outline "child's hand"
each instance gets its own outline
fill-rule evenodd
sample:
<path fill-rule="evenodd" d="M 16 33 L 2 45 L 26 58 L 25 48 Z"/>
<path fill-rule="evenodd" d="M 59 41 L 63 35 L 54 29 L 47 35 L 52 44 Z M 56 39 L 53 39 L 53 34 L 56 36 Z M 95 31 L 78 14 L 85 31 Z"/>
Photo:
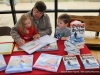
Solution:
<path fill-rule="evenodd" d="M 66 37 L 62 37 L 61 40 L 66 40 Z"/>
<path fill-rule="evenodd" d="M 40 34 L 37 34 L 33 36 L 33 40 L 35 40 L 40 38 Z"/>
<path fill-rule="evenodd" d="M 25 40 L 21 39 L 19 39 L 17 43 L 20 47 L 21 46 L 25 44 Z"/>
<path fill-rule="evenodd" d="M 69 40 L 70 37 L 69 36 L 67 37 L 62 37 L 61 40 Z"/>

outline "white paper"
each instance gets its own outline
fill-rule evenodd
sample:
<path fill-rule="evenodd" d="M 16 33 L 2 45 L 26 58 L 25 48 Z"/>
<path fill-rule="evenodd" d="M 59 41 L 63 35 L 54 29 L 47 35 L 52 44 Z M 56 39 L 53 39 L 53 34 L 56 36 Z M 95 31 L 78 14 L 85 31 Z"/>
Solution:
<path fill-rule="evenodd" d="M 38 40 L 42 43 L 53 43 L 57 41 L 57 39 L 48 35 L 46 35 L 42 37 Z"/>

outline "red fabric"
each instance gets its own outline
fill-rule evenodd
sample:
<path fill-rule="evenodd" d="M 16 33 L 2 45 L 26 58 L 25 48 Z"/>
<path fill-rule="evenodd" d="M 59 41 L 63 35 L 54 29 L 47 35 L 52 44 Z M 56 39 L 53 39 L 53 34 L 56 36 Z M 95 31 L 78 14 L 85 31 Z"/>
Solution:
<path fill-rule="evenodd" d="M 84 74 L 84 70 L 85 72 L 89 71 L 87 72 L 94 71 L 100 71 L 100 69 L 86 70 L 84 68 L 84 67 L 78 55 L 77 56 L 78 60 L 81 66 L 79 70 L 66 71 L 65 68 L 63 61 L 64 60 L 62 60 L 58 69 L 57 73 L 51 72 L 46 71 L 42 70 L 35 69 L 33 68 L 32 72 L 28 72 L 18 73 L 9 74 L 12 75 L 45 75 L 43 74 L 47 75 L 50 74 L 55 75 L 53 74 L 59 75 L 57 74 L 61 75 L 61 73 L 64 73 L 62 74 L 67 73 L 66 75 L 73 75 L 73 73 L 77 72 L 76 75 L 79 75 L 81 73 L 83 75 Z M 56 51 L 42 52 L 37 52 L 33 53 L 34 56 L 33 61 L 33 65 L 35 63 L 41 53 L 46 53 L 50 54 L 61 55 L 62 56 L 67 54 L 64 50 L 65 46 L 64 48 L 64 41 L 59 40 L 57 43 L 58 43 L 58 50 Z M 14 52 L 10 55 L 5 55 L 4 57 L 6 61 L 7 65 L 8 63 L 8 62 L 11 56 L 22 55 L 27 55 L 27 53 L 23 51 L 19 51 L 21 52 Z M 89 49 L 88 49 L 86 45 L 85 45 L 83 49 L 79 50 L 81 51 L 81 54 L 86 54 L 91 53 Z M 5 73 L 3 70 L 1 73 L 0 71 L 0 75 L 5 75 Z M 88 73 L 86 74 L 89 75 L 93 73 L 88 74 L 90 73 Z M 97 75 L 100 73 L 95 74 Z"/>
<path fill-rule="evenodd" d="M 25 40 L 25 41 L 29 41 L 33 40 L 33 35 L 37 34 L 38 33 L 35 26 L 28 28 L 26 28 L 28 32 L 29 33 L 24 34 L 26 35 L 21 34 L 21 30 L 22 29 L 18 28 L 18 32 L 21 38 Z"/>

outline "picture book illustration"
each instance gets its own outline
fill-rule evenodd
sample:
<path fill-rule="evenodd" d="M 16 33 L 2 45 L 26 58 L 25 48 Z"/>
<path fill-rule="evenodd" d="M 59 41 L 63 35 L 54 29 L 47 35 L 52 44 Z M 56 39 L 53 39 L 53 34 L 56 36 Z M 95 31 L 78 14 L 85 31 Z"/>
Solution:
<path fill-rule="evenodd" d="M 58 46 L 56 42 L 53 43 L 49 44 L 48 44 L 40 49 L 36 51 L 49 51 L 58 50 Z"/>
<path fill-rule="evenodd" d="M 50 54 L 46 54 L 42 53 L 37 60 L 33 66 L 33 68 L 36 68 L 50 71 L 57 72 L 58 68 L 59 67 L 62 56 L 59 56 Z M 52 61 L 51 62 L 51 60 L 52 60 Z"/>
<path fill-rule="evenodd" d="M 82 22 L 76 20 L 74 21 L 70 24 L 71 32 L 71 38 L 70 39 L 71 41 L 74 45 L 81 44 L 85 42 L 84 38 L 85 28 L 85 23 L 80 23 Z"/>
<path fill-rule="evenodd" d="M 67 55 L 63 56 L 63 59 L 66 70 L 67 70 L 80 69 L 80 66 L 78 61 L 75 55 Z"/>
<path fill-rule="evenodd" d="M 7 73 L 5 74 L 11 73 L 24 72 L 28 71 L 32 71 L 32 67 L 33 59 L 33 55 L 22 55 L 18 56 L 11 56 L 10 60 L 7 67 L 5 72 Z"/>
<path fill-rule="evenodd" d="M 89 54 L 83 54 L 85 55 L 81 55 L 81 59 L 83 63 L 84 66 L 88 68 L 88 67 L 92 67 L 92 68 L 96 66 L 97 68 L 99 65 L 99 64 L 96 59 L 95 59 L 93 55 Z"/>

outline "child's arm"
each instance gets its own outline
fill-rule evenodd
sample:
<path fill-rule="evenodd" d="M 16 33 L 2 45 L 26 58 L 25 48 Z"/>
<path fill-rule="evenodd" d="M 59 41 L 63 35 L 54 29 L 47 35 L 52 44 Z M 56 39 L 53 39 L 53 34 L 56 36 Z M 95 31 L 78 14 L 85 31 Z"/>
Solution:
<path fill-rule="evenodd" d="M 34 27 L 34 33 L 33 40 L 35 40 L 40 38 L 40 35 L 36 29 L 35 25 Z"/>
<path fill-rule="evenodd" d="M 70 36 L 66 37 L 62 37 L 61 40 L 69 40 L 70 38 Z"/>

